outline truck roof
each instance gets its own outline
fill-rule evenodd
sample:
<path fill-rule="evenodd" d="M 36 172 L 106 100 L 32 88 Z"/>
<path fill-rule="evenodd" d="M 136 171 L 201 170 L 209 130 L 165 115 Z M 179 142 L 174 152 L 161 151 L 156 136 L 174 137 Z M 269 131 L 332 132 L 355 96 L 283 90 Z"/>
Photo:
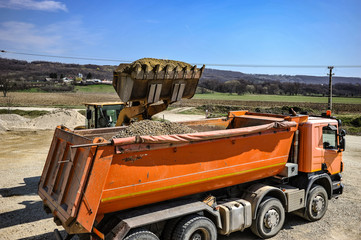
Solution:
<path fill-rule="evenodd" d="M 334 124 L 338 122 L 337 121 L 336 119 L 328 118 L 320 117 L 312 116 L 311 116 L 307 119 L 309 120 L 305 123 L 312 124 L 329 123 L 330 123 Z"/>

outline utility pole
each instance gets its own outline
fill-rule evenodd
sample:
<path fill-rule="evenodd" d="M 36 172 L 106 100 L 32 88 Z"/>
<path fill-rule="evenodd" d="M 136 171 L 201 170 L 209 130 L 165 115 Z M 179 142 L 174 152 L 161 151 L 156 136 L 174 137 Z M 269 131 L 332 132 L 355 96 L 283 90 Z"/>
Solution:
<path fill-rule="evenodd" d="M 332 110 L 332 77 L 334 74 L 333 75 L 332 71 L 334 67 L 335 66 L 328 66 L 329 72 L 329 92 L 328 105 L 328 109 L 331 110 Z"/>

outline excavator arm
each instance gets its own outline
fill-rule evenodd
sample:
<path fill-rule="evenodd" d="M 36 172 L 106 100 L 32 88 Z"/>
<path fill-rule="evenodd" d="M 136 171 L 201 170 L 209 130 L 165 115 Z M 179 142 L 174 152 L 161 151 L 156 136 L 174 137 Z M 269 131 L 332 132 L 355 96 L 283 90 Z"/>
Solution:
<path fill-rule="evenodd" d="M 144 120 L 145 119 L 149 119 L 154 115 L 167 109 L 168 105 L 167 101 L 162 103 L 159 103 L 150 105 L 146 105 L 142 104 L 130 106 L 125 107 L 120 113 L 117 121 L 116 126 L 127 125 L 134 121 Z"/>
<path fill-rule="evenodd" d="M 113 86 L 122 102 L 128 103 L 119 114 L 116 125 L 126 125 L 133 121 L 149 119 L 154 115 L 166 109 L 169 104 L 179 101 L 185 98 L 192 98 L 195 94 L 198 82 L 204 70 L 205 66 L 201 68 L 182 62 L 177 61 L 147 58 L 143 58 L 130 64 L 120 64 L 114 72 L 113 82 Z"/>
<path fill-rule="evenodd" d="M 154 115 L 167 109 L 168 105 L 186 98 L 192 98 L 195 94 L 198 82 L 204 70 L 205 66 L 201 68 L 182 62 L 177 61 L 148 58 L 142 58 L 130 64 L 120 64 L 114 72 L 113 77 L 113 86 L 121 101 L 114 103 L 87 103 L 87 122 L 85 128 L 99 128 L 127 125 L 134 121 L 149 119 Z M 84 128 L 82 125 L 76 129 Z"/>

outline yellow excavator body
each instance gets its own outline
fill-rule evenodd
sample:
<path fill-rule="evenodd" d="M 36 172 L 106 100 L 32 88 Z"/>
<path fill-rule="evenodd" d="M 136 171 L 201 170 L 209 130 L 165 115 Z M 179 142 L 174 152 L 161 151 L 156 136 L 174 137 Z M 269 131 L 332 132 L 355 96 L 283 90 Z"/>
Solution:
<path fill-rule="evenodd" d="M 186 98 L 192 98 L 195 94 L 198 82 L 204 70 L 205 66 L 198 68 L 187 63 L 172 60 L 168 60 L 149 58 L 142 58 L 130 64 L 120 64 L 113 74 L 113 86 L 121 101 L 122 102 L 90 103 L 86 103 L 87 110 L 86 115 L 87 119 L 86 128 L 112 127 L 116 126 L 127 125 L 134 121 L 149 119 L 156 114 L 167 109 L 168 105 Z"/>

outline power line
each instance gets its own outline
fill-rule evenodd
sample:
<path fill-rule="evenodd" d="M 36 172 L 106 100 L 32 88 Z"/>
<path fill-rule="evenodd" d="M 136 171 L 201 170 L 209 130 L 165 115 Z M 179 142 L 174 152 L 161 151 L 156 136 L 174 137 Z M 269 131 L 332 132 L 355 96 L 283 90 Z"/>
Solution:
<path fill-rule="evenodd" d="M 8 53 L 20 55 L 35 56 L 47 57 L 58 58 L 72 59 L 83 60 L 103 61 L 120 62 L 132 62 L 134 61 L 126 60 L 111 59 L 93 58 L 82 57 L 66 56 L 53 55 L 41 54 L 31 53 L 17 52 L 11 51 L 1 50 L 2 53 Z"/>
<path fill-rule="evenodd" d="M 211 63 L 191 63 L 194 65 L 201 65 L 221 67 L 226 67 L 259 68 L 326 68 L 330 65 L 277 65 L 255 64 L 233 64 Z M 53 55 L 33 53 L 17 52 L 14 51 L 0 50 L 0 52 L 4 53 L 8 53 L 20 55 L 34 56 L 47 57 L 55 58 L 74 59 L 81 60 L 104 61 L 115 62 L 119 63 L 120 62 L 127 63 L 134 62 L 131 60 L 115 59 L 97 58 L 83 57 L 67 56 Z M 332 65 L 336 68 L 361 68 L 361 65 Z"/>

